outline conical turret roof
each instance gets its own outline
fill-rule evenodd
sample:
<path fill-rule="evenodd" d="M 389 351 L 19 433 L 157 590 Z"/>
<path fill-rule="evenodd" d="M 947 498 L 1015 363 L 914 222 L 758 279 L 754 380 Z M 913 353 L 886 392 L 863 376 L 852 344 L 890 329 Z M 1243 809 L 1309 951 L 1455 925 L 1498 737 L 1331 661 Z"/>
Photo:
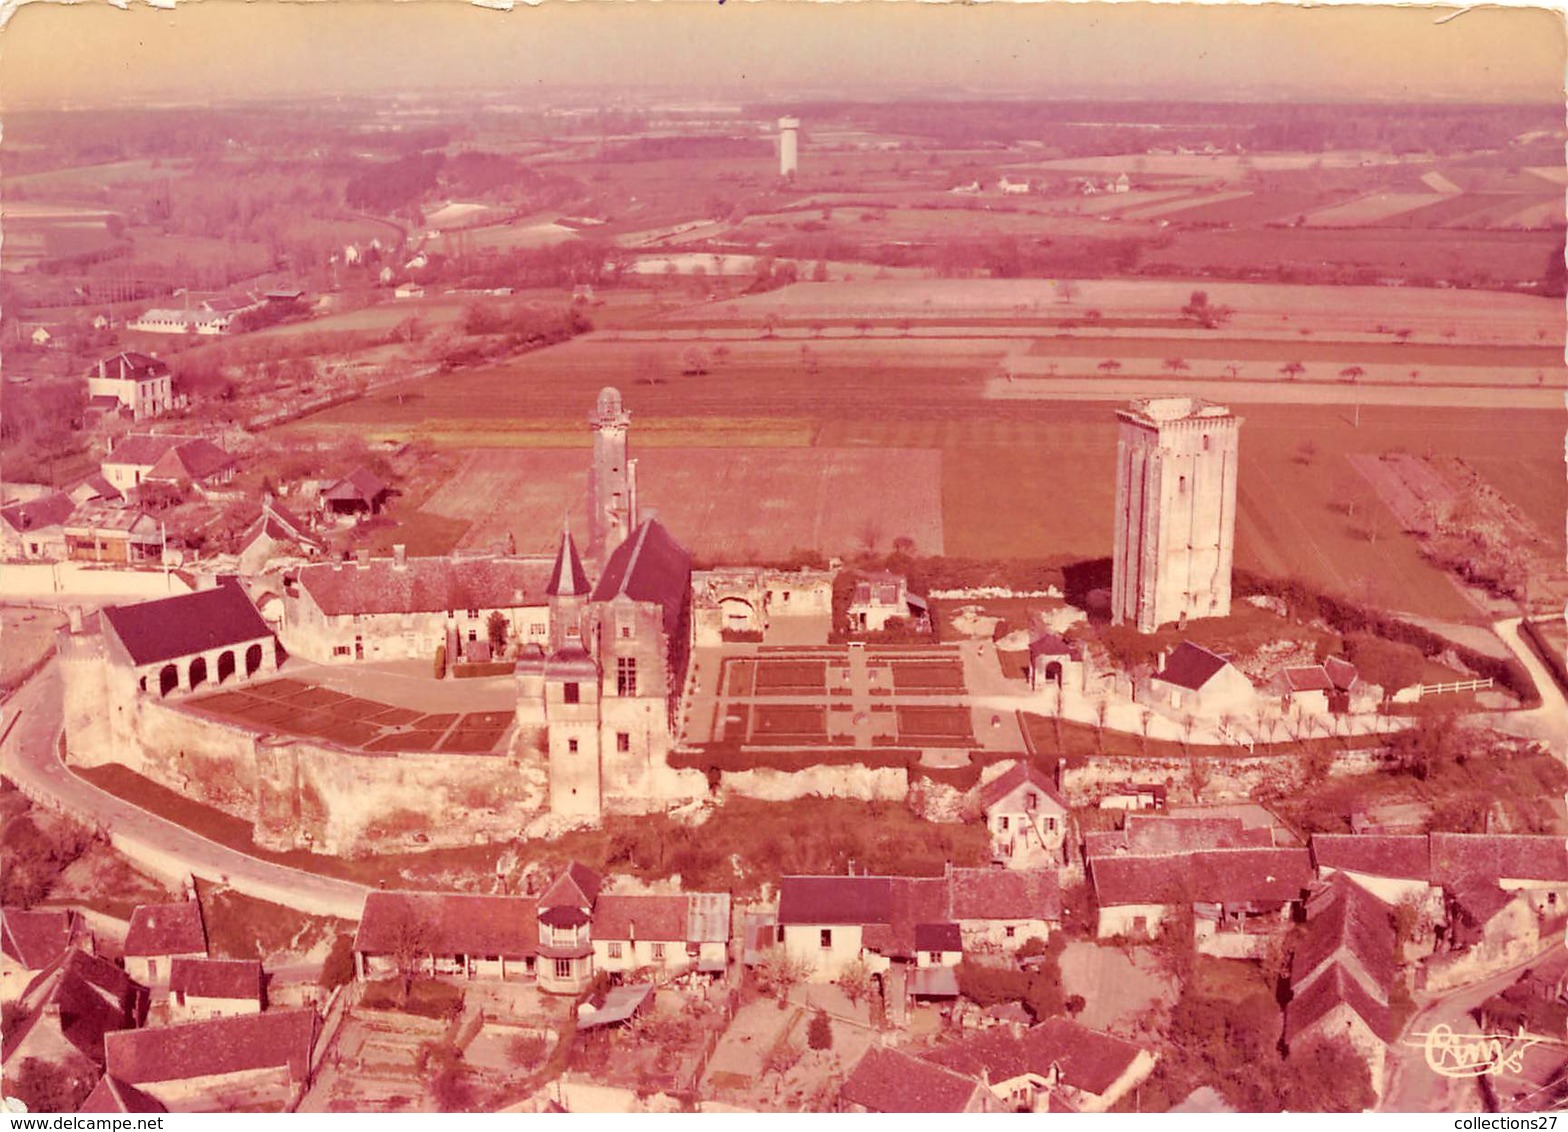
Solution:
<path fill-rule="evenodd" d="M 586 596 L 591 590 L 577 549 L 569 531 L 563 531 L 560 547 L 546 591 L 548 596 L 554 597 L 567 596 Z"/>

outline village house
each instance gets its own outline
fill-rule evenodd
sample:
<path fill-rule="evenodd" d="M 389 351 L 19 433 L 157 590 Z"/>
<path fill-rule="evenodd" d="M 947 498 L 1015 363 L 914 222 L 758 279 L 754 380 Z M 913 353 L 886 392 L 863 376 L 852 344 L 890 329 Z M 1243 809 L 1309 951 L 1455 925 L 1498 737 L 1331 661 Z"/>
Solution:
<path fill-rule="evenodd" d="M 1158 1059 L 1153 1052 L 1134 1043 L 1083 1026 L 1063 1018 L 1050 1018 L 1024 1031 L 999 1025 L 924 1055 L 925 1059 L 968 1077 L 980 1077 L 1006 1111 L 1043 1113 L 1053 1111 L 1104 1112 L 1150 1076 Z"/>
<path fill-rule="evenodd" d="M 127 972 L 157 993 L 169 989 L 172 965 L 175 959 L 207 958 L 208 952 L 207 938 L 199 904 L 193 900 L 166 904 L 137 906 L 133 911 L 124 947 L 124 956 Z"/>
<path fill-rule="evenodd" d="M 397 546 L 393 558 L 307 565 L 285 587 L 281 637 L 290 653 L 322 664 L 434 657 L 438 646 L 456 644 L 447 657 L 452 663 L 468 643 L 489 642 L 489 619 L 499 612 L 507 625 L 507 641 L 521 644 L 546 641 L 549 621 L 546 587 L 552 566 L 551 558 L 454 557 L 410 558 Z"/>
<path fill-rule="evenodd" d="M 872 1045 L 859 1060 L 839 1090 L 835 1110 L 850 1113 L 979 1113 L 1002 1111 L 993 1093 L 979 1079 L 958 1073 L 932 1062 L 884 1046 Z"/>
<path fill-rule="evenodd" d="M 72 501 L 77 505 L 95 502 L 114 504 L 122 504 L 125 500 L 125 495 L 116 488 L 99 472 L 94 472 L 70 489 L 68 493 Z"/>
<path fill-rule="evenodd" d="M 1251 715 L 1256 709 L 1256 690 L 1249 679 L 1226 658 L 1188 641 L 1183 641 L 1164 657 L 1160 669 L 1149 678 L 1140 700 L 1168 714 L 1214 720 L 1224 714 Z"/>
<path fill-rule="evenodd" d="M 139 509 L 92 502 L 79 505 L 62 524 L 66 557 L 72 561 L 131 566 L 157 566 L 163 563 L 167 542 L 164 530 L 158 521 Z"/>
<path fill-rule="evenodd" d="M 326 544 L 310 532 L 310 528 L 282 504 L 269 497 L 263 503 L 261 513 L 241 536 L 238 569 L 243 576 L 253 576 L 261 572 L 275 559 L 316 559 L 326 551 Z"/>
<path fill-rule="evenodd" d="M 65 524 L 76 509 L 76 503 L 64 492 L 55 492 L 26 502 L 15 503 L 0 509 L 0 557 L 7 561 L 59 561 L 66 557 Z"/>
<path fill-rule="evenodd" d="M 1345 1039 L 1367 1063 L 1374 1090 L 1380 1093 L 1388 1044 L 1396 1037 L 1391 1001 L 1400 980 L 1394 924 L 1388 907 L 1344 874 L 1339 872 L 1311 893 L 1306 904 L 1306 926 L 1290 963 L 1290 996 L 1285 1015 L 1285 1043 L 1293 1050 L 1315 1038 Z"/>
<path fill-rule="evenodd" d="M 362 980 L 398 976 L 401 963 L 424 973 L 505 981 L 532 977 L 535 968 L 539 927 L 539 903 L 535 897 L 392 891 L 369 892 L 353 944 L 357 977 Z"/>
<path fill-rule="evenodd" d="M 930 628 L 928 604 L 924 599 L 910 593 L 905 576 L 886 572 L 867 574 L 855 585 L 848 607 L 848 629 L 852 632 L 872 632 L 885 630 L 891 621 L 899 621 L 916 630 L 924 631 Z"/>
<path fill-rule="evenodd" d="M 245 960 L 177 957 L 170 962 L 168 1010 L 171 1020 L 182 1022 L 224 1016 L 261 1013 L 265 1005 L 265 977 L 260 960 Z"/>
<path fill-rule="evenodd" d="M 922 997 L 954 997 L 958 992 L 955 971 L 966 949 L 1013 951 L 1032 938 L 1046 941 L 1061 922 L 1060 895 L 1053 870 L 1026 872 L 997 869 L 949 869 L 943 877 L 797 876 L 782 879 L 774 943 L 809 972 L 810 981 L 827 982 L 838 979 L 849 966 L 860 961 L 884 984 L 884 992 L 897 987 L 891 980 L 905 979 L 910 993 Z"/>
<path fill-rule="evenodd" d="M 165 697 L 176 691 L 192 691 L 207 684 L 221 685 L 275 673 L 279 661 L 277 641 L 236 578 L 224 577 L 214 588 L 166 598 L 104 608 L 98 618 L 110 668 L 129 673 L 139 691 Z"/>
<path fill-rule="evenodd" d="M 99 360 L 86 376 L 88 408 L 127 413 L 135 422 L 163 415 L 174 408 L 171 373 L 167 363 L 145 354 L 124 351 L 111 357 Z"/>
<path fill-rule="evenodd" d="M 686 971 L 720 975 L 725 974 L 730 933 L 730 896 L 726 893 L 686 893 L 667 895 L 601 895 L 594 906 L 591 924 L 595 971 L 627 973 L 651 968 L 662 980 Z"/>
<path fill-rule="evenodd" d="M 238 470 L 234 457 L 213 442 L 202 438 L 148 434 L 130 434 L 113 446 L 100 465 L 103 476 L 117 490 L 127 495 L 146 481 L 182 488 L 214 489 L 230 481 Z"/>
<path fill-rule="evenodd" d="M 1337 873 L 1342 873 L 1389 905 L 1408 899 L 1425 905 L 1434 893 L 1441 894 L 1432 887 L 1428 836 L 1423 834 L 1317 834 L 1311 836 L 1310 847 L 1318 877 L 1325 880 Z"/>
<path fill-rule="evenodd" d="M 172 1112 L 232 1111 L 238 1101 L 257 1111 L 290 1111 L 309 1083 L 312 1057 L 321 1022 L 313 1008 L 228 1017 L 110 1034 L 104 1041 L 106 1071 L 110 1076 L 149 1095 Z"/>
<path fill-rule="evenodd" d="M 581 994 L 592 980 L 594 951 L 590 926 L 593 908 L 603 886 L 602 876 L 574 861 L 543 890 L 538 903 L 538 980 L 541 990 L 563 994 Z"/>
<path fill-rule="evenodd" d="M 993 859 L 1015 869 L 1035 868 L 1047 865 L 1057 867 L 1064 864 L 1069 808 L 1049 776 L 1028 762 L 1021 761 L 981 788 L 979 798 L 991 839 Z"/>
<path fill-rule="evenodd" d="M 72 910 L 32 910 L 20 908 L 0 909 L 0 1002 L 13 1002 L 37 974 L 57 961 L 69 948 L 78 947 L 91 951 L 94 943 L 79 913 Z"/>
<path fill-rule="evenodd" d="M 12 1079 L 27 1060 L 45 1062 L 73 1077 L 95 1076 L 103 1064 L 105 1034 L 143 1025 L 149 1009 L 149 991 L 112 962 L 72 946 L 36 975 L 7 1013 L 20 1024 L 6 1035 L 0 1069 L 5 1078 Z"/>

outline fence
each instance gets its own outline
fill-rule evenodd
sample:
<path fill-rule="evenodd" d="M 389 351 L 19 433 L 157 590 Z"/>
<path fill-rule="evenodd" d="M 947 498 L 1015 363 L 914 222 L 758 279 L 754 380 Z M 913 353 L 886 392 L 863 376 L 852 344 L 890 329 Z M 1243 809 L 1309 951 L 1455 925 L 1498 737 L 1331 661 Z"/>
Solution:
<path fill-rule="evenodd" d="M 1416 700 L 1431 695 L 1490 689 L 1494 683 L 1493 679 L 1488 678 L 1435 684 L 1424 684 L 1416 686 Z"/>

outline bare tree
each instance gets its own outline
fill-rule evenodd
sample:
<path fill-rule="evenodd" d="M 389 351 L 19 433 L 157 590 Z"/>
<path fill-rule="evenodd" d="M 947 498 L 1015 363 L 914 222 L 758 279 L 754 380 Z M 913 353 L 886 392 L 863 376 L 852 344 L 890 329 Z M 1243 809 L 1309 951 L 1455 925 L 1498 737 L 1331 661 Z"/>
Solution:
<path fill-rule="evenodd" d="M 1301 361 L 1293 361 L 1281 366 L 1279 372 L 1289 380 L 1294 381 L 1306 372 L 1306 367 Z"/>
<path fill-rule="evenodd" d="M 1106 359 L 1099 363 L 1097 368 L 1101 371 L 1108 374 L 1114 373 L 1122 369 L 1122 364 L 1118 361 L 1114 359 Z"/>
<path fill-rule="evenodd" d="M 1148 706 L 1140 706 L 1139 711 L 1139 720 L 1142 739 L 1142 752 L 1147 755 L 1152 720 L 1154 713 Z"/>
<path fill-rule="evenodd" d="M 1238 376 L 1241 368 L 1239 363 L 1229 363 L 1224 367 L 1227 374 L 1233 379 Z"/>
<path fill-rule="evenodd" d="M 1359 381 L 1359 379 L 1365 375 L 1365 371 L 1360 365 L 1351 365 L 1340 370 L 1339 373 L 1340 378 L 1353 384 Z"/>
<path fill-rule="evenodd" d="M 400 993 L 399 1006 L 406 1006 L 411 989 L 432 949 L 433 935 L 430 926 L 406 907 L 398 912 L 390 925 L 387 949 L 398 973 Z"/>

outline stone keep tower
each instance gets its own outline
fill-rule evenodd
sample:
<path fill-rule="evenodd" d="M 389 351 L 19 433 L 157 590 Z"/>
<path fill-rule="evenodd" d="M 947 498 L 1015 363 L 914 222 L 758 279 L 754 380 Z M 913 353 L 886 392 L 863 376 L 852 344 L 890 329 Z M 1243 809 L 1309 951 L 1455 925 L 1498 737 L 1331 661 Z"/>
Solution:
<path fill-rule="evenodd" d="M 601 566 L 609 555 L 628 537 L 636 516 L 635 461 L 627 460 L 627 437 L 631 415 L 623 409 L 620 393 L 614 387 L 605 387 L 601 392 L 590 420 L 594 433 L 594 448 L 589 480 L 590 557 Z"/>
<path fill-rule="evenodd" d="M 1196 618 L 1226 616 L 1230 611 L 1236 504 L 1240 420 L 1224 407 L 1193 398 L 1165 397 L 1137 401 L 1120 412 L 1112 600 L 1113 624 L 1132 624 L 1139 632 L 1152 632 L 1164 624 Z"/>

